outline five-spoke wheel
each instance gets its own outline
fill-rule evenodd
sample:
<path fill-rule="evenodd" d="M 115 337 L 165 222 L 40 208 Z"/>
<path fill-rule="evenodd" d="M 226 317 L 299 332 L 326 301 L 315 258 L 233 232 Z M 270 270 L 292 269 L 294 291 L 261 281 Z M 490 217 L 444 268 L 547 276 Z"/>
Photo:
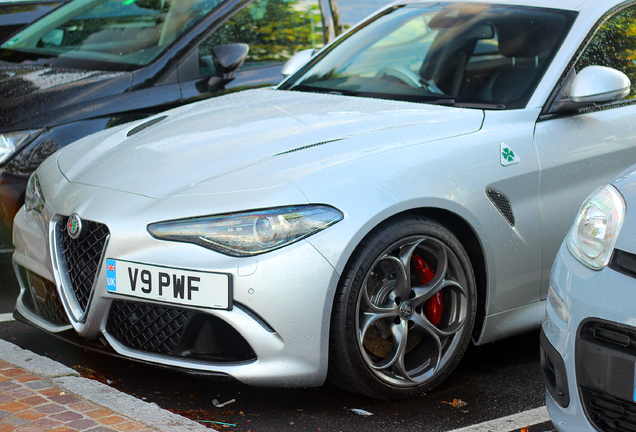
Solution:
<path fill-rule="evenodd" d="M 468 256 L 457 239 L 441 225 L 428 219 L 412 217 L 400 219 L 373 231 L 360 246 L 352 258 L 341 281 L 332 316 L 330 378 L 336 384 L 351 390 L 377 398 L 394 398 L 409 397 L 424 392 L 437 385 L 455 368 L 468 343 L 475 316 L 475 281 Z"/>

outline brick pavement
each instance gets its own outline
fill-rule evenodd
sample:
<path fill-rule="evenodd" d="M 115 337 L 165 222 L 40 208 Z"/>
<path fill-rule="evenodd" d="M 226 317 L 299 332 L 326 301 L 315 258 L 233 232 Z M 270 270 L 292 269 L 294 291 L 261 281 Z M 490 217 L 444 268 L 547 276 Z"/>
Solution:
<path fill-rule="evenodd" d="M 25 371 L 8 362 L 0 360 L 0 432 L 66 432 L 79 431 L 102 432 L 156 432 L 157 430 L 132 419 L 128 418 L 108 409 L 69 393 L 41 378 Z"/>

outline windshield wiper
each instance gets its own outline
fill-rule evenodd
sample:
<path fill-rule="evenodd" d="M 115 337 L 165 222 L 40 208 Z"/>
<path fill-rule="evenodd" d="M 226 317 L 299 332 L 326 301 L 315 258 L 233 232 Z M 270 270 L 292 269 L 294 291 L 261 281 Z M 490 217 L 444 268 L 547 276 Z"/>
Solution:
<path fill-rule="evenodd" d="M 453 99 L 441 99 L 437 100 L 429 102 L 428 103 L 436 105 L 453 106 L 457 105 L 456 104 L 456 101 Z"/>
<path fill-rule="evenodd" d="M 503 104 L 490 103 L 460 102 L 455 105 L 455 106 L 467 108 L 489 109 L 494 110 L 503 110 L 507 107 Z"/>
<path fill-rule="evenodd" d="M 458 102 L 453 99 L 440 99 L 433 101 L 427 102 L 428 104 L 459 107 L 468 108 L 488 109 L 497 110 L 501 110 L 505 109 L 505 105 L 503 104 L 486 103 L 464 102 Z"/>

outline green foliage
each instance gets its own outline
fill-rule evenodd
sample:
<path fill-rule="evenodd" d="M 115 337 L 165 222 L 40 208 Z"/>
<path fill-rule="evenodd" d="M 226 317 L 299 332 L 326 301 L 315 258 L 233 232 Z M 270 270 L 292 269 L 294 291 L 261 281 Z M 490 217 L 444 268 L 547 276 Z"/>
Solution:
<path fill-rule="evenodd" d="M 307 3 L 295 0 L 258 0 L 239 12 L 229 20 L 209 38 L 203 44 L 204 52 L 210 52 L 210 47 L 231 43 L 249 43 L 250 50 L 246 63 L 255 62 L 283 62 L 301 50 L 320 47 L 324 44 L 320 11 L 317 0 L 307 8 L 303 6 Z"/>
<path fill-rule="evenodd" d="M 602 25 L 582 55 L 577 66 L 577 71 L 589 65 L 598 65 L 610 67 L 623 72 L 629 77 L 632 83 L 632 88 L 630 94 L 627 98 L 636 98 L 636 8 L 628 8 L 612 17 Z"/>

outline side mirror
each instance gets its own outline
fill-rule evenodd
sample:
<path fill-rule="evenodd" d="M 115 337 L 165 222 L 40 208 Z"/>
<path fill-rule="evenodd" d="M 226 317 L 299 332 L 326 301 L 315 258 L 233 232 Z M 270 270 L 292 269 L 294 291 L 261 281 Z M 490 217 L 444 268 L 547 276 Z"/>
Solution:
<path fill-rule="evenodd" d="M 48 47 L 55 47 L 60 46 L 64 38 L 65 34 L 64 30 L 60 29 L 54 29 L 42 37 L 41 42 L 43 46 Z"/>
<path fill-rule="evenodd" d="M 286 77 L 292 75 L 303 67 L 313 56 L 317 50 L 313 49 L 306 49 L 295 54 L 286 62 L 281 71 L 282 75 Z"/>
<path fill-rule="evenodd" d="M 578 72 L 572 83 L 570 91 L 570 98 L 572 102 L 579 103 L 606 103 L 622 99 L 628 95 L 630 91 L 631 83 L 629 79 L 623 72 L 607 67 L 594 65 L 586 67 Z"/>
<path fill-rule="evenodd" d="M 208 85 L 211 89 L 221 84 L 226 84 L 232 80 L 236 72 L 243 64 L 249 51 L 249 45 L 241 43 L 222 45 L 213 47 L 211 50 L 212 57 L 217 74 L 209 79 Z"/>
<path fill-rule="evenodd" d="M 617 70 L 605 66 L 592 65 L 584 68 L 577 73 L 573 69 L 568 77 L 565 84 L 549 110 L 550 114 L 575 111 L 584 107 L 611 102 L 622 99 L 630 93 L 631 82 L 625 74 Z"/>

